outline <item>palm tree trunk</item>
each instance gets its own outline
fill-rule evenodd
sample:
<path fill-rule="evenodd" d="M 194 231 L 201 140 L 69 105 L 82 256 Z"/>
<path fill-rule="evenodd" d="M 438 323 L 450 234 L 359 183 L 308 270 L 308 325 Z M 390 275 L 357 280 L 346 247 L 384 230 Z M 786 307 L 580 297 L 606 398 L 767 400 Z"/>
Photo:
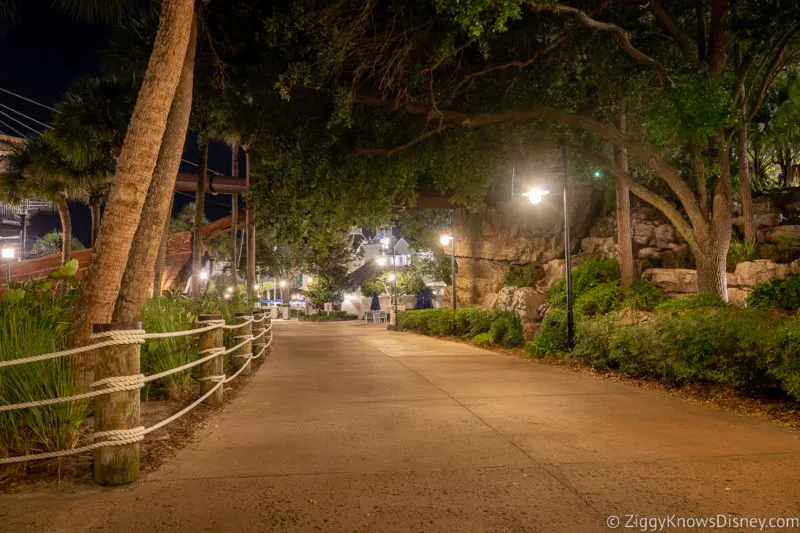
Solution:
<path fill-rule="evenodd" d="M 635 278 L 635 272 L 633 260 L 630 196 L 630 188 L 619 179 L 615 179 L 616 197 L 616 211 L 618 254 L 621 278 L 621 282 L 624 287 L 631 287 Z M 624 171 L 628 172 L 628 158 L 627 149 L 615 145 L 615 161 Z M 623 110 L 619 110 L 615 119 L 615 125 L 620 132 L 626 133 L 626 118 Z"/>
<path fill-rule="evenodd" d="M 238 215 L 238 194 L 231 194 L 231 201 L 232 208 L 231 227 L 231 269 L 232 283 L 234 290 L 238 290 L 237 249 Z M 232 155 L 232 176 L 238 176 L 239 172 L 238 155 L 239 147 L 238 142 L 231 143 Z"/>
<path fill-rule="evenodd" d="M 160 297 L 162 293 L 163 276 L 166 259 L 169 236 L 169 218 L 168 218 L 163 229 L 162 238 L 158 251 L 154 271 L 152 297 L 155 298 Z"/>
<path fill-rule="evenodd" d="M 194 0 L 164 0 L 161 5 L 160 23 L 148 65 L 120 154 L 115 180 L 112 185 L 102 225 L 84 281 L 73 318 L 76 344 L 83 345 L 89 341 L 93 324 L 110 323 L 147 191 L 155 168 L 169 113 L 181 73 L 190 37 L 194 11 Z M 93 362 L 79 369 L 79 386 L 84 387 L 93 376 Z"/>
<path fill-rule="evenodd" d="M 246 210 L 246 287 L 248 299 L 255 297 L 255 222 L 251 199 L 248 199 Z M 251 182 L 250 169 L 250 155 L 249 150 L 245 149 L 245 170 L 246 184 L 249 192 Z"/>
<path fill-rule="evenodd" d="M 91 246 L 93 247 L 96 243 L 100 227 L 101 219 L 101 209 L 102 195 L 98 194 L 91 194 L 89 197 L 89 205 L 91 217 Z"/>
<path fill-rule="evenodd" d="M 188 127 L 193 97 L 193 76 L 196 50 L 197 26 L 196 21 L 193 25 L 180 79 L 173 101 L 152 181 L 149 187 L 121 286 L 113 317 L 114 322 L 140 322 L 141 312 L 153 280 L 158 256 L 162 247 L 166 242 L 163 238 L 166 234 L 165 227 L 169 220 L 175 183 Z M 158 291 L 153 291 L 154 298 L 160 295 L 160 277 Z"/>
<path fill-rule="evenodd" d="M 71 222 L 71 218 L 66 198 L 66 193 L 60 193 L 55 200 L 55 204 L 59 214 L 62 228 L 62 235 L 61 258 L 62 263 L 65 263 L 70 260 L 71 254 L 72 229 Z"/>
<path fill-rule="evenodd" d="M 202 269 L 202 255 L 203 249 L 202 230 L 205 208 L 205 195 L 207 168 L 208 152 L 208 137 L 207 133 L 201 131 L 198 137 L 199 160 L 195 206 L 194 222 L 192 236 L 192 301 L 194 306 L 198 306 L 200 299 L 202 286 L 200 278 L 200 273 Z"/>

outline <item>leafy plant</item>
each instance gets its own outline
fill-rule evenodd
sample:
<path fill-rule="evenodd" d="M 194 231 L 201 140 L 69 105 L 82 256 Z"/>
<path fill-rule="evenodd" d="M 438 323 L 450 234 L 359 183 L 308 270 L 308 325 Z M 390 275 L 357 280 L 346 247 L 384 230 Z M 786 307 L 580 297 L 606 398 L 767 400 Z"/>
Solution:
<path fill-rule="evenodd" d="M 668 299 L 667 294 L 661 289 L 651 282 L 646 280 L 640 280 L 633 283 L 630 288 L 628 301 L 633 309 L 647 311 L 652 311 Z"/>
<path fill-rule="evenodd" d="M 730 244 L 727 257 L 727 267 L 730 269 L 734 268 L 737 264 L 742 262 L 751 261 L 757 257 L 755 243 L 744 241 L 735 241 Z"/>
<path fill-rule="evenodd" d="M 572 271 L 572 285 L 574 302 L 576 301 L 586 292 L 600 284 L 619 280 L 619 269 L 616 261 L 607 259 L 589 258 Z M 563 277 L 552 285 L 548 294 L 548 301 L 552 306 L 566 308 L 566 281 Z"/>
<path fill-rule="evenodd" d="M 482 333 L 488 332 L 496 315 L 489 309 L 479 306 L 466 306 L 458 309 L 455 316 L 457 334 L 466 337 L 474 337 Z"/>
<path fill-rule="evenodd" d="M 541 265 L 534 263 L 522 266 L 511 266 L 509 270 L 505 274 L 503 278 L 503 282 L 504 286 L 532 287 L 539 281 L 544 278 L 544 271 Z"/>
<path fill-rule="evenodd" d="M 47 233 L 36 240 L 31 249 L 31 254 L 37 256 L 57 255 L 61 253 L 62 247 L 62 232 L 55 230 Z M 71 239 L 71 246 L 72 250 L 77 250 L 84 249 L 84 246 L 80 240 L 74 237 Z"/>
<path fill-rule="evenodd" d="M 426 335 L 445 336 L 452 334 L 453 313 L 452 309 L 446 308 L 439 308 L 435 309 L 411 310 L 398 311 L 398 328 L 402 330 L 412 330 Z"/>
<path fill-rule="evenodd" d="M 532 356 L 552 356 L 565 352 L 569 348 L 567 325 L 567 314 L 565 310 L 556 308 L 550 310 L 545 316 L 541 326 L 534 338 L 525 345 L 525 353 Z"/>
<path fill-rule="evenodd" d="M 489 333 L 483 333 L 474 337 L 472 341 L 476 346 L 483 347 L 489 346 L 493 343 L 492 339 L 492 335 Z"/>
<path fill-rule="evenodd" d="M 576 299 L 574 308 L 577 313 L 582 315 L 591 316 L 598 314 L 605 314 L 619 307 L 624 299 L 625 293 L 617 281 L 608 281 L 597 285 L 585 291 Z"/>
<path fill-rule="evenodd" d="M 360 287 L 361 292 L 364 297 L 372 297 L 375 292 L 380 296 L 386 292 L 386 286 L 385 281 L 381 278 L 383 277 L 375 276 L 363 281 Z"/>
<path fill-rule="evenodd" d="M 795 274 L 790 274 L 782 278 L 774 278 L 766 282 L 757 283 L 753 288 L 753 290 L 746 300 L 749 305 L 763 309 L 775 308 L 775 309 L 792 311 L 800 309 L 800 273 Z"/>

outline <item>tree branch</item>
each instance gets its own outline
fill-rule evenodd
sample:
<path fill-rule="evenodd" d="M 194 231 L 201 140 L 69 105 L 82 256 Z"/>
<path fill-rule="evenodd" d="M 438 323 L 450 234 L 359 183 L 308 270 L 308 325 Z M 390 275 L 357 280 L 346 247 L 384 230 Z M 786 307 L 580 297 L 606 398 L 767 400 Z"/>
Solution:
<path fill-rule="evenodd" d="M 618 39 L 623 50 L 638 62 L 648 66 L 656 72 L 663 85 L 673 88 L 675 87 L 674 81 L 669 76 L 664 66 L 655 59 L 643 53 L 632 45 L 626 31 L 619 26 L 611 23 L 602 22 L 592 18 L 585 12 L 572 7 L 555 4 L 540 4 L 529 1 L 525 3 L 532 12 L 549 12 L 574 16 L 582 25 L 595 30 L 614 34 Z"/>
<path fill-rule="evenodd" d="M 747 117 L 748 122 L 755 116 L 763 101 L 769 88 L 774 80 L 775 76 L 782 65 L 783 58 L 790 43 L 800 30 L 800 24 L 794 24 L 781 39 L 778 44 L 778 49 L 768 65 L 762 80 L 754 102 Z"/>
<path fill-rule="evenodd" d="M 439 119 L 444 123 L 451 123 L 463 128 L 473 128 L 514 121 L 533 120 L 541 120 L 565 124 L 592 133 L 609 142 L 627 148 L 630 153 L 656 172 L 668 185 L 681 202 L 690 220 L 695 227 L 704 227 L 708 222 L 703 216 L 695 195 L 692 189 L 675 168 L 670 165 L 653 147 L 591 117 L 553 108 L 541 106 L 511 109 L 498 112 L 481 113 L 472 115 L 455 111 L 433 109 L 411 104 L 400 105 L 392 101 L 371 97 L 356 97 L 353 102 L 371 105 L 377 105 L 388 109 L 401 110 L 413 115 Z"/>
<path fill-rule="evenodd" d="M 709 27 L 708 50 L 707 58 L 710 68 L 713 73 L 719 73 L 723 67 L 725 62 L 725 31 L 724 23 L 729 6 L 728 0 L 711 0 L 711 15 Z"/>
<path fill-rule="evenodd" d="M 698 56 L 694 52 L 690 43 L 689 39 L 666 12 L 657 0 L 648 0 L 647 5 L 648 9 L 654 16 L 660 25 L 678 46 L 686 58 L 691 64 L 696 66 L 699 62 Z"/>
<path fill-rule="evenodd" d="M 420 71 L 420 75 L 422 75 L 433 72 L 435 70 L 445 61 L 450 58 L 453 57 L 467 48 L 472 45 L 475 41 L 468 41 L 460 46 L 450 55 L 444 55 L 431 65 L 427 67 Z"/>
<path fill-rule="evenodd" d="M 389 156 L 409 148 L 428 138 L 454 126 L 454 124 L 450 123 L 448 124 L 444 124 L 437 128 L 429 130 L 427 130 L 417 137 L 408 142 L 390 149 L 379 148 L 365 149 L 359 149 L 354 152 L 358 155 L 385 155 Z"/>

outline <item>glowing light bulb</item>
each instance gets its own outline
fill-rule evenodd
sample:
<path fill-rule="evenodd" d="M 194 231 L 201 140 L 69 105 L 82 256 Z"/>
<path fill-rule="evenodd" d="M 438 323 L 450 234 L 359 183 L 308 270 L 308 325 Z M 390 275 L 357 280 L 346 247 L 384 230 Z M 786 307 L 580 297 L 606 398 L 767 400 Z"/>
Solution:
<path fill-rule="evenodd" d="M 550 191 L 535 188 L 523 194 L 522 196 L 527 197 L 530 203 L 535 205 L 541 203 L 543 199 Z"/>

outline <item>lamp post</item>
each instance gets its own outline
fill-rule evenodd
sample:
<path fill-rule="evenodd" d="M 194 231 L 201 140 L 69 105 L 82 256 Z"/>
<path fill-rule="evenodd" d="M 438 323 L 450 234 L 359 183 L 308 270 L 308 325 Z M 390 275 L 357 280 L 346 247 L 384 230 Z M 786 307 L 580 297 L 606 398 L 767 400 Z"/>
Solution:
<path fill-rule="evenodd" d="M 454 220 L 454 209 L 451 208 L 449 213 L 450 223 L 450 235 L 440 235 L 440 242 L 443 246 L 447 246 L 448 243 L 451 244 L 451 272 L 452 294 L 452 307 L 453 311 L 452 332 L 455 337 L 456 333 L 456 326 L 455 315 L 457 307 L 456 288 L 456 260 Z"/>
<path fill-rule="evenodd" d="M 562 163 L 563 177 L 563 202 L 564 224 L 565 268 L 566 295 L 567 311 L 567 325 L 568 349 L 571 350 L 574 344 L 574 327 L 572 293 L 571 264 L 570 244 L 569 205 L 567 170 L 567 159 L 565 146 L 561 143 L 560 147 Z M 530 203 L 535 205 L 540 204 L 549 191 L 540 189 L 533 189 L 523 194 L 528 199 Z"/>
<path fill-rule="evenodd" d="M 392 274 L 390 275 L 390 279 L 392 282 L 392 287 L 393 309 L 392 316 L 389 324 L 396 325 L 397 323 L 397 318 L 398 304 L 397 299 L 396 276 L 396 242 L 392 231 L 391 241 L 392 245 Z"/>

